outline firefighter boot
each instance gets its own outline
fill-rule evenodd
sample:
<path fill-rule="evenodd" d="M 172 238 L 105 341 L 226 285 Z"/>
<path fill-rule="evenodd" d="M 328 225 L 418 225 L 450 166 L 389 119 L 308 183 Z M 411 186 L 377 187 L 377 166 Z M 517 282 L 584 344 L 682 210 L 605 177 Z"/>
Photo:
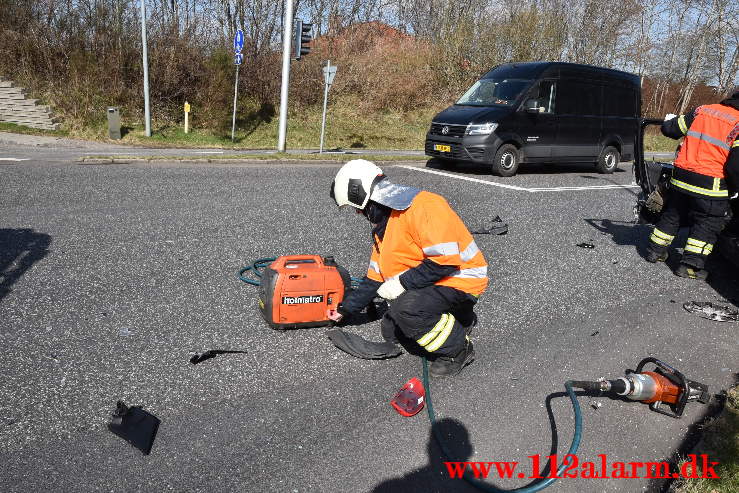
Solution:
<path fill-rule="evenodd" d="M 701 280 L 706 280 L 708 276 L 708 272 L 704 269 L 700 269 L 688 264 L 681 263 L 674 272 L 675 275 L 686 278 Z"/>
<path fill-rule="evenodd" d="M 465 346 L 455 357 L 440 356 L 430 364 L 430 373 L 435 376 L 453 376 L 458 374 L 467 365 L 474 361 L 475 355 L 472 342 L 465 338 Z"/>
<path fill-rule="evenodd" d="M 658 251 L 650 247 L 647 251 L 645 259 L 651 263 L 664 262 L 668 259 L 668 254 L 667 250 Z"/>

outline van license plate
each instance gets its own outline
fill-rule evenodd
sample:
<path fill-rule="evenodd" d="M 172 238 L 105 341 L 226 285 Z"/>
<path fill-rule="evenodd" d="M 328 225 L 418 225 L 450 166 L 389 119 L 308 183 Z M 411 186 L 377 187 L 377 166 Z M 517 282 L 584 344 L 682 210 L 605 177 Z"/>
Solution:
<path fill-rule="evenodd" d="M 443 145 L 438 144 L 434 145 L 434 150 L 442 152 L 451 152 L 451 146 L 447 145 Z"/>

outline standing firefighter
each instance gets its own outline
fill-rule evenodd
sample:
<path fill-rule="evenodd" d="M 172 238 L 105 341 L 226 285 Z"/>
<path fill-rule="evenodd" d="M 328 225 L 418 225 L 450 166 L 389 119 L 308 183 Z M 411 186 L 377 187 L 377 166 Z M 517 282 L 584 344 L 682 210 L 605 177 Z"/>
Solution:
<path fill-rule="evenodd" d="M 739 111 L 739 91 L 735 91 L 733 95 L 720 103 L 700 106 L 688 114 L 665 120 L 661 128 L 663 135 L 676 139 L 685 137 L 675 162 L 665 209 L 651 234 L 647 260 L 653 262 L 666 260 L 668 248 L 678 231 L 682 223 L 691 226 L 681 262 L 675 272 L 678 276 L 696 279 L 706 279 L 707 273 L 704 268 L 706 258 L 711 252 L 718 235 L 726 224 L 729 213 L 729 187 L 735 192 L 739 183 Z"/>
<path fill-rule="evenodd" d="M 455 375 L 474 360 L 473 345 L 468 336 L 477 319 L 473 307 L 487 286 L 487 264 L 469 231 L 444 198 L 433 193 L 391 183 L 377 165 L 365 160 L 353 160 L 346 163 L 338 172 L 331 187 L 331 196 L 339 207 L 352 206 L 372 223 L 373 248 L 367 274 L 358 288 L 350 293 L 330 316 L 335 321 L 359 313 L 377 295 L 390 301 L 390 307 L 381 321 L 382 336 L 389 342 L 417 344 L 433 360 L 429 371 L 436 376 Z"/>

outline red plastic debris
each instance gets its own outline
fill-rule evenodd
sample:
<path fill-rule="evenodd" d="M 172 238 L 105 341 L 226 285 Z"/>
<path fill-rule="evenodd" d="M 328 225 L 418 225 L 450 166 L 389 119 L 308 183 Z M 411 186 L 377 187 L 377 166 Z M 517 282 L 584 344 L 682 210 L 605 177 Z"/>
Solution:
<path fill-rule="evenodd" d="M 418 413 L 425 406 L 425 390 L 421 381 L 414 377 L 409 380 L 400 390 L 391 401 L 390 403 L 397 412 L 403 416 L 410 417 Z"/>

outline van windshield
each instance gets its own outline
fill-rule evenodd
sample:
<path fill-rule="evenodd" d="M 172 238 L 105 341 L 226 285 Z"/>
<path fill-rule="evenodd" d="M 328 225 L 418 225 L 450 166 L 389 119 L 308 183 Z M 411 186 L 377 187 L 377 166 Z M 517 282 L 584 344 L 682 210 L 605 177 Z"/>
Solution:
<path fill-rule="evenodd" d="M 530 86 L 532 81 L 525 79 L 514 79 L 486 78 L 477 81 L 456 103 L 458 105 L 481 106 L 512 106 L 520 96 L 524 90 Z"/>

